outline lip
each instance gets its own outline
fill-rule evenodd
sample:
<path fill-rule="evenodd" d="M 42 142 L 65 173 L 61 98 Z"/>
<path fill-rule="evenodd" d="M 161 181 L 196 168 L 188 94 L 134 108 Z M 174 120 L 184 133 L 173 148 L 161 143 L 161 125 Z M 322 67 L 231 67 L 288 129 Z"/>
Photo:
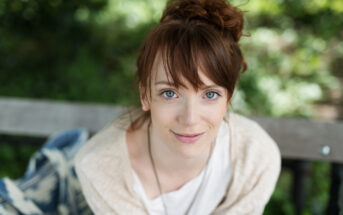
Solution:
<path fill-rule="evenodd" d="M 182 134 L 176 133 L 172 131 L 172 132 L 179 141 L 185 143 L 193 143 L 200 139 L 204 133 L 205 132 L 200 133 L 188 134 Z"/>

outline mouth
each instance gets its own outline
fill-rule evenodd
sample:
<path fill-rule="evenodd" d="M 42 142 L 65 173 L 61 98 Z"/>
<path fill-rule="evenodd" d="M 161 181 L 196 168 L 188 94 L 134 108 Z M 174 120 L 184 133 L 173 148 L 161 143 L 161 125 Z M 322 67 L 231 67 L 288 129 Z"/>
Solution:
<path fill-rule="evenodd" d="M 205 132 L 200 133 L 188 134 L 184 134 L 176 133 L 172 131 L 172 132 L 179 141 L 185 143 L 193 143 L 200 139 Z"/>

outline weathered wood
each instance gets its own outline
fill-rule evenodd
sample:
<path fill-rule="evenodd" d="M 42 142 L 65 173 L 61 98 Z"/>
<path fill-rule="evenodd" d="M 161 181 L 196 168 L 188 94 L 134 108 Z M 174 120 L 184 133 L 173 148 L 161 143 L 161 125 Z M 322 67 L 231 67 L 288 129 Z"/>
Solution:
<path fill-rule="evenodd" d="M 0 133 L 7 134 L 25 135 L 32 136 L 48 136 L 52 134 L 57 133 L 66 129 L 75 127 L 86 128 L 93 133 L 98 131 L 108 123 L 119 115 L 123 109 L 117 106 L 98 104 L 80 103 L 26 99 L 4 98 L 0 98 Z"/>
<path fill-rule="evenodd" d="M 253 119 L 257 121 L 273 138 L 278 144 L 283 157 L 286 158 L 300 159 L 317 160 L 325 160 L 343 163 L 343 122 L 322 122 L 299 119 L 286 119 L 254 117 Z"/>

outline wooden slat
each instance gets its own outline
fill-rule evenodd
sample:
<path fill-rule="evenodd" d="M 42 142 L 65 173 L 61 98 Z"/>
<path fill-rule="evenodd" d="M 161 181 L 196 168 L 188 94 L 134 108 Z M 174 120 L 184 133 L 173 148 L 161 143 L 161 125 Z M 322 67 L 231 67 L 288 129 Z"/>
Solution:
<path fill-rule="evenodd" d="M 0 133 L 7 134 L 25 135 L 32 136 L 48 136 L 59 132 L 69 128 L 86 128 L 93 133 L 100 130 L 102 128 L 108 123 L 119 115 L 123 109 L 117 106 L 82 103 L 63 102 L 26 99 L 5 98 L 1 97 L 0 100 Z"/>
<path fill-rule="evenodd" d="M 116 117 L 122 112 L 123 108 L 112 105 L 104 105 L 84 103 L 78 103 L 36 100 L 26 99 L 0 98 L 0 133 L 7 134 L 11 134 L 37 136 L 47 136 L 61 131 L 70 128 L 80 127 L 87 128 L 90 132 L 95 133 Z M 254 117 L 253 119 L 259 122 L 276 141 L 284 158 L 309 159 L 313 159 L 328 160 L 343 163 L 343 122 L 338 122 L 332 123 L 320 122 L 298 119 L 288 119 L 274 118 Z M 320 152 L 324 146 L 330 147 L 330 152 L 327 156 Z"/>
<path fill-rule="evenodd" d="M 306 120 L 300 119 L 270 118 L 254 117 L 253 119 L 257 121 L 273 138 L 278 144 L 283 157 L 287 158 L 318 160 L 326 160 L 339 162 L 343 162 L 343 122 L 333 122 L 331 123 Z M 330 151 L 328 155 L 323 154 L 321 150 L 329 149 L 325 146 L 329 146 Z"/>

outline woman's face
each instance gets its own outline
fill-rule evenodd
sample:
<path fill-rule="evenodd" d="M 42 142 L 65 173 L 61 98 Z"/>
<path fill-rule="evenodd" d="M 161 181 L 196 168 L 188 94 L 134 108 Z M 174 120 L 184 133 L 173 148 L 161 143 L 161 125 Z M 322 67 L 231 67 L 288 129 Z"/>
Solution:
<path fill-rule="evenodd" d="M 151 134 L 152 140 L 159 144 L 163 144 L 161 147 L 186 158 L 193 158 L 208 150 L 210 143 L 214 141 L 223 118 L 228 108 L 228 98 L 226 89 L 217 85 L 205 76 L 203 72 L 199 69 L 199 75 L 204 84 L 198 91 L 194 90 L 192 86 L 185 80 L 183 80 L 186 88 L 181 87 L 177 89 L 169 82 L 165 71 L 160 61 L 154 68 L 151 84 L 151 97 L 141 99 L 144 111 L 151 110 Z"/>

